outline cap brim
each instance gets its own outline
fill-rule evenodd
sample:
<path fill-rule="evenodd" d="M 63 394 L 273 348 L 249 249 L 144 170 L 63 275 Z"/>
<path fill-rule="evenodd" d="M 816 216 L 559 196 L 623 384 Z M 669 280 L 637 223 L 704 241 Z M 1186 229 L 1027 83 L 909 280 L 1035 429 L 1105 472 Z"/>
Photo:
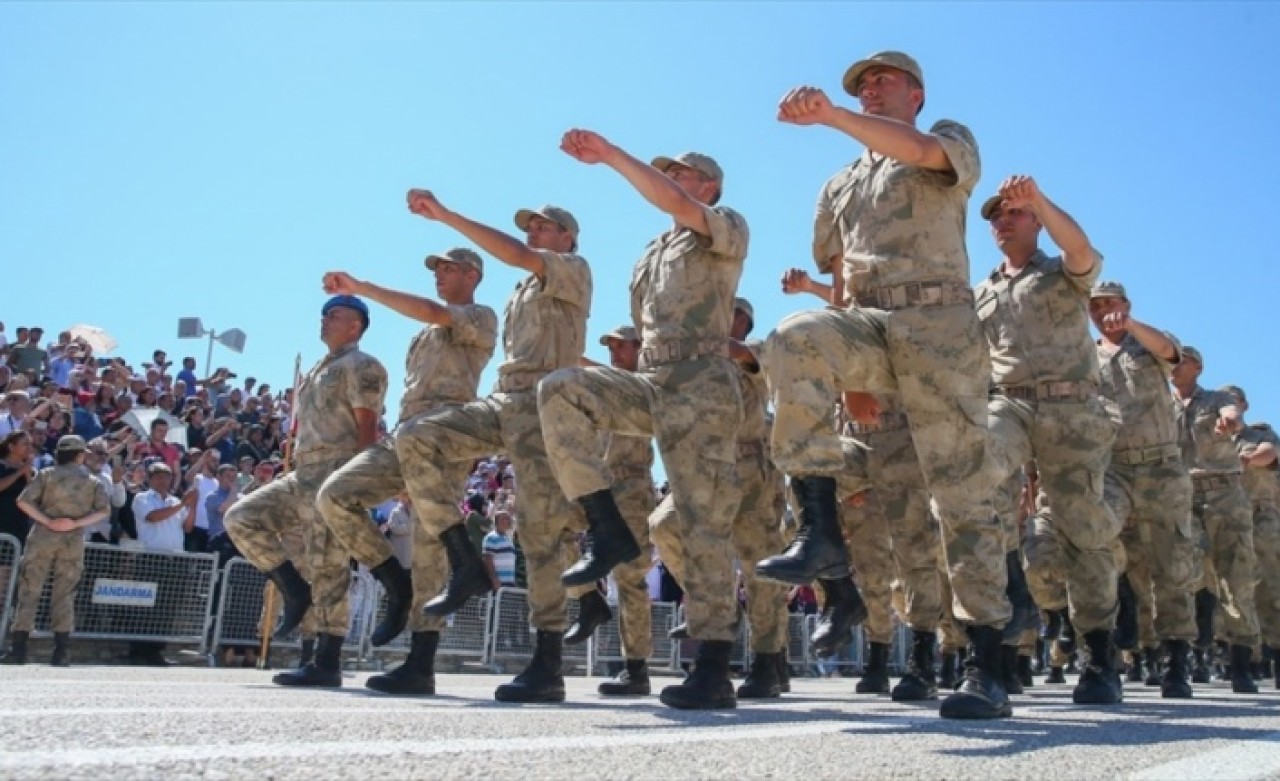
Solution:
<path fill-rule="evenodd" d="M 1003 202 L 1003 197 L 996 195 L 988 198 L 983 204 L 980 210 L 980 214 L 983 219 L 989 221 L 995 211 Z"/>
<path fill-rule="evenodd" d="M 514 222 L 517 228 L 521 230 L 527 230 L 530 219 L 534 216 L 539 216 L 548 219 L 539 212 L 529 209 L 520 209 L 515 213 Z"/>
<path fill-rule="evenodd" d="M 846 92 L 853 97 L 857 97 L 857 84 L 864 72 L 872 67 L 878 65 L 884 65 L 884 63 L 875 60 L 865 59 L 856 62 L 847 69 L 842 81 L 842 84 Z"/>
<path fill-rule="evenodd" d="M 434 271 L 439 261 L 449 261 L 449 259 L 438 255 L 429 255 L 424 260 L 424 264 L 427 269 Z"/>
<path fill-rule="evenodd" d="M 656 169 L 665 173 L 672 165 L 678 162 L 673 158 L 664 156 L 654 157 L 650 164 Z"/>
<path fill-rule="evenodd" d="M 1115 298 L 1124 300 L 1128 297 L 1117 291 L 1093 291 L 1090 295 L 1090 299 Z"/>

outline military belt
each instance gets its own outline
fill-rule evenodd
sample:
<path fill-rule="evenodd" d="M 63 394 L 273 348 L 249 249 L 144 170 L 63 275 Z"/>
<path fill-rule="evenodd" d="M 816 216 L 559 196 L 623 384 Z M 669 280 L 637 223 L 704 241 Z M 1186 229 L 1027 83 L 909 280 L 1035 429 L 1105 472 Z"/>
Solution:
<path fill-rule="evenodd" d="M 522 392 L 535 389 L 539 381 L 550 372 L 525 371 L 508 373 L 499 376 L 496 385 L 497 392 L 510 393 Z"/>
<path fill-rule="evenodd" d="M 1118 449 L 1112 451 L 1112 463 L 1131 466 L 1138 465 L 1163 463 L 1181 458 L 1181 450 L 1177 444 L 1167 444 L 1140 448 Z"/>
<path fill-rule="evenodd" d="M 953 281 L 939 281 L 937 282 L 913 282 L 899 285 L 865 289 L 855 293 L 854 298 L 859 306 L 890 311 L 907 308 L 941 306 L 973 305 L 974 299 L 971 288 L 965 284 Z"/>
<path fill-rule="evenodd" d="M 1047 381 L 1030 385 L 1008 386 L 1003 385 L 995 387 L 994 392 L 1012 399 L 1051 402 L 1084 401 L 1097 396 L 1097 387 L 1094 383 L 1079 381 Z"/>
<path fill-rule="evenodd" d="M 1202 493 L 1229 489 L 1238 484 L 1240 475 L 1232 474 L 1201 474 L 1192 476 L 1194 492 Z"/>
<path fill-rule="evenodd" d="M 673 339 L 650 342 L 646 342 L 639 354 L 639 368 L 644 369 L 687 361 L 710 356 L 720 356 L 724 357 L 728 355 L 728 343 L 726 339 L 701 338 L 690 338 L 688 339 Z"/>
<path fill-rule="evenodd" d="M 861 434 L 880 433 L 905 429 L 909 426 L 906 414 L 902 412 L 886 412 L 878 415 L 876 421 L 866 423 L 851 419 L 849 428 L 852 434 Z"/>
<path fill-rule="evenodd" d="M 319 463 L 348 459 L 356 456 L 356 451 L 352 449 L 321 445 L 292 455 L 291 460 L 293 467 L 299 467 Z"/>

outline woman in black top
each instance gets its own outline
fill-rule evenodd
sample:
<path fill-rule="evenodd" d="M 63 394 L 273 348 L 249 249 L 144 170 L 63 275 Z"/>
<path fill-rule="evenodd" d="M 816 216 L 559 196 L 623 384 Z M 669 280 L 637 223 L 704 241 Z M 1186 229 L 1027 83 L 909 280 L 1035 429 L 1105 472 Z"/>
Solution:
<path fill-rule="evenodd" d="M 30 479 L 34 477 L 32 443 L 29 434 L 23 430 L 9 434 L 0 441 L 0 534 L 12 535 L 20 542 L 24 541 L 31 525 L 31 520 L 15 503 Z"/>

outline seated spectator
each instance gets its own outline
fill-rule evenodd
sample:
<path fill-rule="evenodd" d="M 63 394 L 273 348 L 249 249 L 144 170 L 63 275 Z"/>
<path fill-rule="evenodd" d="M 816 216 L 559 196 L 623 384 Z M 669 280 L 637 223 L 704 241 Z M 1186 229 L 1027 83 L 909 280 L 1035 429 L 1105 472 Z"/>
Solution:
<path fill-rule="evenodd" d="M 101 416 L 103 424 L 108 428 L 114 425 L 133 409 L 133 400 L 129 395 L 126 394 L 115 397 L 113 410 Z"/>
<path fill-rule="evenodd" d="M 280 427 L 281 420 L 279 416 L 272 415 L 267 420 L 264 427 L 264 431 L 262 441 L 263 450 L 269 454 L 283 454 L 283 434 Z"/>
<path fill-rule="evenodd" d="M 138 394 L 135 403 L 136 408 L 149 409 L 158 407 L 157 400 L 157 392 L 153 387 L 147 386 L 142 389 Z"/>

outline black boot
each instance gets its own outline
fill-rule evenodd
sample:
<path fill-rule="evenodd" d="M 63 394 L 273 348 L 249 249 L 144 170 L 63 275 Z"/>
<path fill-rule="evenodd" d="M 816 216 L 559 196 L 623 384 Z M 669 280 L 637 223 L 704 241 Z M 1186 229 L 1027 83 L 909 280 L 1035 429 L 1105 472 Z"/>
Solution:
<path fill-rule="evenodd" d="M 967 660 L 964 679 L 959 688 L 943 700 L 940 709 L 940 715 L 945 718 L 962 719 L 992 719 L 1012 716 L 1013 710 L 1001 679 L 1001 646 L 1002 630 L 994 627 L 970 626 L 965 629 L 970 641 L 970 652 Z"/>
<path fill-rule="evenodd" d="M 1231 656 L 1231 676 L 1232 692 L 1237 693 L 1258 693 L 1259 689 L 1251 674 L 1251 667 L 1250 662 L 1252 650 L 1249 646 L 1241 645 L 1232 645 L 1230 650 Z"/>
<path fill-rule="evenodd" d="M 1214 636 L 1214 614 L 1218 601 L 1216 595 L 1207 589 L 1201 589 L 1195 593 L 1195 620 L 1197 628 L 1197 636 L 1194 643 L 1195 647 L 1205 649 L 1212 647 Z"/>
<path fill-rule="evenodd" d="M 1117 652 L 1113 643 L 1112 631 L 1101 629 L 1088 632 L 1083 636 L 1088 652 L 1088 660 L 1073 691 L 1073 702 L 1077 704 L 1117 704 L 1123 701 L 1123 690 L 1115 660 Z"/>
<path fill-rule="evenodd" d="M 1146 676 L 1144 680 L 1144 685 L 1151 687 L 1160 686 L 1162 681 L 1160 667 L 1160 653 L 1158 648 L 1154 647 L 1143 648 L 1143 656 L 1146 668 Z"/>
<path fill-rule="evenodd" d="M 799 530 L 795 538 L 783 553 L 760 561 L 756 570 L 757 576 L 793 585 L 807 585 L 818 579 L 847 578 L 849 571 L 847 555 L 839 522 L 835 478 L 823 476 L 792 477 L 791 485 L 799 507 Z"/>
<path fill-rule="evenodd" d="M 1207 649 L 1200 647 L 1193 648 L 1194 661 L 1194 665 L 1192 673 L 1192 681 L 1195 683 L 1206 684 L 1211 682 L 1211 674 L 1208 662 L 1208 658 Z"/>
<path fill-rule="evenodd" d="M 58 667 L 70 667 L 68 645 L 69 633 L 62 633 L 55 633 L 54 638 L 54 647 L 51 660 L 51 666 Z"/>
<path fill-rule="evenodd" d="M 1024 693 L 1020 680 L 1017 674 L 1017 667 L 1018 649 L 1016 645 L 1001 645 L 1001 678 L 1007 695 L 1019 695 Z"/>
<path fill-rule="evenodd" d="M 1064 668 L 1060 666 L 1051 666 L 1048 673 L 1045 678 L 1044 684 L 1064 684 L 1066 681 L 1064 673 Z"/>
<path fill-rule="evenodd" d="M 1130 653 L 1130 663 L 1126 672 L 1125 678 L 1126 682 L 1139 683 L 1144 682 L 1146 675 L 1142 657 L 1135 652 Z"/>
<path fill-rule="evenodd" d="M 1114 644 L 1118 649 L 1129 651 L 1137 649 L 1139 640 L 1138 623 L 1138 607 L 1137 596 L 1126 573 L 1120 574 L 1117 585 L 1118 611 L 1114 633 Z"/>
<path fill-rule="evenodd" d="M 744 681 L 737 689 L 737 697 L 741 699 L 764 699 L 781 697 L 781 688 L 778 676 L 778 664 L 781 654 L 777 653 L 754 653 L 748 674 Z"/>
<path fill-rule="evenodd" d="M 1032 671 L 1032 661 L 1031 656 L 1027 655 L 1019 654 L 1016 661 L 1016 675 L 1023 689 L 1034 687 L 1034 679 Z"/>
<path fill-rule="evenodd" d="M 606 601 L 598 590 L 592 590 L 579 598 L 579 613 L 576 621 L 569 629 L 564 638 L 565 644 L 574 645 L 582 643 L 589 639 L 597 628 L 612 619 L 613 614 Z"/>
<path fill-rule="evenodd" d="M 791 671 L 789 663 L 787 649 L 784 647 L 777 659 L 779 685 L 781 693 L 789 693 L 791 690 Z"/>
<path fill-rule="evenodd" d="M 495 700 L 502 702 L 531 703 L 553 703 L 564 702 L 565 690 L 562 672 L 562 655 L 563 633 L 541 630 L 537 630 L 536 649 L 533 657 L 525 670 L 509 683 L 500 685 L 495 692 Z"/>
<path fill-rule="evenodd" d="M 382 586 L 386 595 L 386 608 L 383 619 L 375 628 L 370 639 L 373 646 L 383 646 L 395 639 L 405 630 L 413 600 L 413 592 L 411 576 L 408 570 L 393 556 L 369 571 Z"/>
<path fill-rule="evenodd" d="M 912 630 L 912 650 L 905 674 L 891 692 L 891 698 L 895 701 L 916 701 L 936 699 L 938 690 L 934 667 L 934 648 L 936 641 L 936 633 Z"/>
<path fill-rule="evenodd" d="M 336 688 L 342 685 L 341 661 L 342 636 L 323 634 L 318 636 L 314 661 L 298 669 L 276 674 L 272 680 L 276 685 L 302 687 L 315 687 Z"/>
<path fill-rule="evenodd" d="M 642 554 L 640 547 L 621 514 L 611 490 L 604 489 L 579 498 L 578 502 L 584 508 L 590 532 L 588 549 L 578 561 L 561 575 L 561 581 L 566 586 L 578 586 L 593 583 L 606 577 L 615 566 L 631 561 Z"/>
<path fill-rule="evenodd" d="M 1216 649 L 1216 656 L 1218 662 L 1216 666 L 1217 670 L 1215 676 L 1215 680 L 1223 682 L 1231 682 L 1233 674 L 1231 668 L 1231 653 L 1229 644 L 1224 641 L 1217 641 L 1214 645 Z M 1210 654 L 1211 661 L 1215 654 Z"/>
<path fill-rule="evenodd" d="M 489 574 L 479 553 L 471 543 L 464 525 L 460 523 L 446 529 L 439 537 L 445 550 L 450 568 L 449 581 L 441 593 L 426 603 L 423 610 L 426 615 L 444 616 L 457 612 L 472 596 L 482 596 L 492 591 L 492 583 Z"/>
<path fill-rule="evenodd" d="M 0 657 L 0 664 L 11 665 L 24 665 L 27 661 L 27 648 L 29 633 L 25 632 L 13 631 L 10 636 L 10 642 L 8 652 L 2 657 Z"/>
<path fill-rule="evenodd" d="M 856 586 L 848 576 L 840 578 L 819 580 L 825 594 L 824 607 L 810 640 L 813 647 L 820 654 L 831 655 L 852 641 L 852 628 L 866 620 L 868 610 Z"/>
<path fill-rule="evenodd" d="M 612 679 L 601 683 L 598 688 L 598 693 L 605 696 L 647 696 L 652 692 L 645 659 L 627 659 L 623 670 Z"/>
<path fill-rule="evenodd" d="M 669 707 L 686 710 L 732 709 L 736 707 L 736 698 L 729 669 L 733 643 L 729 641 L 701 641 L 692 671 L 681 684 L 665 687 L 660 694 L 660 701 Z"/>
<path fill-rule="evenodd" d="M 957 682 L 957 657 L 955 653 L 943 653 L 941 661 L 941 669 L 937 684 L 939 689 L 953 690 Z"/>
<path fill-rule="evenodd" d="M 1019 550 L 1006 553 L 1006 563 L 1007 575 L 1006 594 L 1011 604 L 1013 612 L 1009 621 L 1003 629 L 1003 637 L 1005 641 L 1017 641 L 1024 631 L 1035 626 L 1038 616 L 1038 610 L 1030 591 L 1022 565 Z"/>
<path fill-rule="evenodd" d="M 435 695 L 434 660 L 440 636 L 438 631 L 412 632 L 411 649 L 409 655 L 401 665 L 384 674 L 372 676 L 366 681 L 366 687 L 372 690 L 394 695 Z"/>
<path fill-rule="evenodd" d="M 297 570 L 291 561 L 286 560 L 283 564 L 265 573 L 268 578 L 276 587 L 283 602 L 283 614 L 274 636 L 279 639 L 287 636 L 299 625 L 312 603 L 310 586 Z"/>
<path fill-rule="evenodd" d="M 861 678 L 854 689 L 858 693 L 868 693 L 885 694 L 890 692 L 887 664 L 890 651 L 890 644 L 870 642 L 867 660 Z"/>
<path fill-rule="evenodd" d="M 1077 641 L 1075 629 L 1070 617 L 1069 608 L 1064 608 L 1058 611 L 1061 627 L 1058 637 L 1058 643 L 1060 651 L 1065 655 L 1069 656 L 1076 651 Z"/>
<path fill-rule="evenodd" d="M 1034 674 L 1038 675 L 1044 673 L 1047 663 L 1047 646 L 1044 638 L 1037 638 L 1034 649 L 1034 653 L 1031 659 L 1031 669 Z"/>
<path fill-rule="evenodd" d="M 1192 697 L 1192 689 L 1187 679 L 1188 675 L 1187 665 L 1188 661 L 1189 643 L 1184 640 L 1167 640 L 1164 645 L 1166 656 L 1160 684 L 1162 698 L 1188 699 Z"/>
<path fill-rule="evenodd" d="M 314 660 L 316 641 L 316 637 L 307 637 L 301 640 L 300 651 L 300 655 L 298 663 L 298 667 L 303 667 Z"/>

